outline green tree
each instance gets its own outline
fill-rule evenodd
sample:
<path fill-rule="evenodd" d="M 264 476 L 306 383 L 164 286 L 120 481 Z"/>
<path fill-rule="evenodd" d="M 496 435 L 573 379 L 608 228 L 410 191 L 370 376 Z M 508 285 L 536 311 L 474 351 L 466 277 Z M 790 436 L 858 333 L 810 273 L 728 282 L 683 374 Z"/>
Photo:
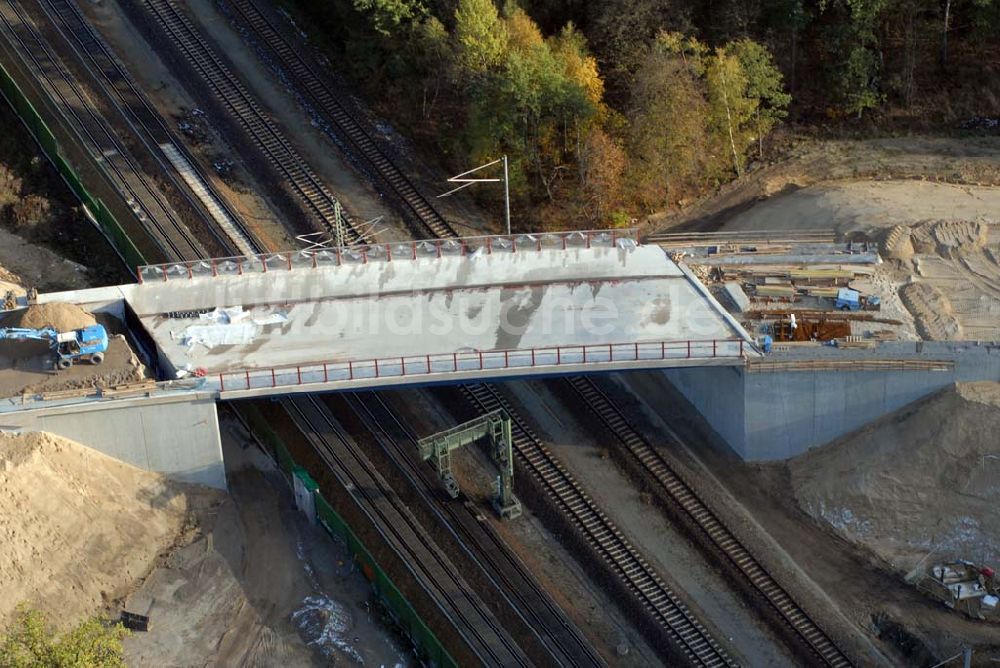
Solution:
<path fill-rule="evenodd" d="M 454 56 L 446 28 L 437 18 L 430 16 L 418 22 L 411 33 L 407 54 L 408 60 L 412 68 L 417 72 L 421 82 L 421 117 L 426 120 L 431 118 L 440 94 L 449 75 Z"/>
<path fill-rule="evenodd" d="M 748 78 L 739 59 L 724 47 L 719 47 L 708 60 L 705 75 L 708 91 L 710 115 L 712 126 L 728 145 L 731 152 L 733 168 L 737 176 L 741 176 L 747 148 L 751 140 L 753 123 L 757 113 L 758 101 L 748 94 Z"/>
<path fill-rule="evenodd" d="M 747 83 L 746 95 L 757 101 L 754 113 L 754 123 L 758 144 L 758 155 L 763 158 L 763 145 L 764 137 L 769 134 L 780 121 L 787 116 L 787 108 L 791 101 L 791 95 L 785 91 L 782 74 L 775 64 L 773 56 L 768 48 L 748 37 L 732 43 L 730 48 L 741 64 Z"/>
<path fill-rule="evenodd" d="M 384 36 L 391 36 L 401 27 L 426 14 L 426 8 L 420 0 L 354 0 L 354 8 L 365 15 L 374 30 Z"/>
<path fill-rule="evenodd" d="M 506 24 L 502 21 L 493 0 L 460 0 L 455 13 L 455 30 L 454 34 L 457 46 L 457 56 L 459 64 L 467 71 L 474 74 L 481 74 L 500 66 L 506 53 L 508 37 Z"/>
<path fill-rule="evenodd" d="M 880 47 L 876 30 L 888 0 L 820 0 L 820 11 L 836 14 L 825 34 L 825 41 L 833 63 L 827 74 L 841 109 L 848 114 L 855 114 L 860 118 L 865 111 L 879 106 L 883 99 L 880 87 L 881 61 L 878 51 Z"/>
<path fill-rule="evenodd" d="M 71 630 L 61 635 L 53 634 L 47 627 L 46 619 L 41 612 L 21 603 L 17 609 L 14 620 L 0 641 L 0 668 L 125 668 L 124 651 L 122 640 L 130 634 L 120 623 L 110 625 L 98 618 L 87 619 Z"/>

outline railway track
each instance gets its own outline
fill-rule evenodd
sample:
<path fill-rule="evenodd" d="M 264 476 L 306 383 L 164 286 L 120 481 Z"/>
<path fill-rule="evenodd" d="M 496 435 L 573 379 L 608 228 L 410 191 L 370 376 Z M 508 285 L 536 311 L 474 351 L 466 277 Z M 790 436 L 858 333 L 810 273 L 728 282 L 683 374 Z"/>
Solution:
<path fill-rule="evenodd" d="M 839 668 L 846 668 L 853 665 L 836 645 L 764 568 L 695 492 L 662 457 L 627 421 L 618 407 L 588 377 L 577 376 L 567 379 L 569 384 L 585 404 L 641 465 L 659 484 L 669 497 L 711 541 L 714 545 L 744 577 L 823 665 Z"/>
<path fill-rule="evenodd" d="M 367 393 L 362 397 L 352 392 L 347 398 L 348 405 L 362 420 L 420 495 L 426 505 L 435 509 L 439 525 L 447 527 L 496 588 L 511 609 L 534 635 L 546 653 L 544 664 L 579 668 L 606 665 L 598 653 L 528 571 L 526 567 L 488 523 L 478 519 L 480 510 L 471 503 L 459 504 L 449 501 L 441 501 L 437 494 L 440 488 L 439 480 L 418 456 L 417 437 L 379 393 Z"/>
<path fill-rule="evenodd" d="M 315 109 L 322 113 L 344 139 L 404 206 L 407 218 L 415 220 L 422 228 L 417 234 L 426 238 L 428 232 L 432 237 L 456 237 L 456 232 L 405 175 L 379 147 L 373 138 L 338 99 L 338 95 L 316 72 L 303 56 L 300 49 L 294 48 L 258 7 L 253 0 L 226 0 L 228 4 L 262 44 L 273 53 L 277 62 L 294 84 L 296 89 L 309 100 Z"/>
<path fill-rule="evenodd" d="M 463 390 L 483 412 L 503 406 L 514 420 L 515 451 L 523 464 L 604 561 L 661 626 L 683 657 L 695 665 L 712 666 L 734 665 L 726 653 L 584 491 L 568 472 L 558 463 L 494 387 L 479 384 L 463 386 Z M 143 0 L 147 7 L 189 62 L 252 137 L 269 162 L 290 181 L 307 208 L 329 224 L 335 201 L 302 159 L 210 48 L 189 21 L 169 0 Z M 229 0 L 254 30 L 274 51 L 281 61 L 374 169 L 435 237 L 455 236 L 454 231 L 380 150 L 372 139 L 249 0 Z M 689 487 L 677 478 L 671 485 L 682 507 L 699 519 L 748 578 L 827 665 L 849 666 L 847 659 L 708 510 Z M 350 441 L 313 396 L 283 402 L 324 454 L 325 462 L 342 476 L 353 492 L 369 493 L 358 483 L 375 484 L 373 471 L 366 469 L 362 453 L 344 451 Z M 461 605 L 472 605 L 466 612 L 479 620 L 481 626 L 466 632 L 484 655 L 499 665 L 525 664 L 525 657 L 491 616 L 473 608 L 470 592 L 453 592 L 439 600 L 443 610 L 455 613 Z M 380 499 L 370 498 L 383 531 L 389 531 L 403 553 L 433 555 L 439 569 L 444 558 L 422 533 L 391 491 L 377 486 L 368 489 L 381 489 Z M 638 436 L 615 406 L 609 402 L 601 404 L 606 424 L 615 424 L 618 432 Z M 441 597 L 454 573 L 444 576 L 425 563 L 426 575 Z M 460 618 L 455 628 L 466 628 L 470 620 Z M 365 241 L 351 227 L 353 241 Z M 663 477 L 663 469 L 645 454 Z M 700 236 L 689 239 L 703 243 L 707 240 Z"/>
<path fill-rule="evenodd" d="M 367 242 L 366 235 L 350 222 L 337 201 L 282 132 L 257 103 L 252 95 L 224 63 L 198 30 L 172 0 L 144 0 L 143 4 L 149 13 L 184 58 L 242 128 L 265 159 L 290 187 L 309 213 L 333 233 L 338 227 L 338 219 L 345 221 L 346 245 Z"/>
<path fill-rule="evenodd" d="M 692 665 L 716 667 L 737 665 L 674 592 L 667 586 L 631 543 L 601 510 L 570 473 L 555 458 L 496 388 L 486 384 L 462 385 L 463 392 L 481 411 L 486 412 L 502 408 L 511 416 L 515 457 L 580 533 L 602 561 L 641 603 L 644 609 L 654 617 L 679 654 Z"/>
<path fill-rule="evenodd" d="M 432 540 L 404 503 L 373 466 L 363 451 L 331 416 L 318 397 L 311 395 L 282 400 L 283 406 L 323 460 L 385 539 L 402 558 L 415 577 L 425 584 L 425 589 L 481 664 L 501 667 L 533 665 L 477 594 L 471 589 L 455 567 Z"/>
<path fill-rule="evenodd" d="M 206 251 L 144 172 L 108 123 L 95 109 L 88 95 L 68 71 L 59 57 L 37 31 L 32 20 L 16 0 L 5 0 L 0 8 L 3 31 L 36 76 L 48 90 L 48 94 L 78 136 L 86 151 L 105 165 L 105 173 L 139 222 L 148 233 L 166 257 L 173 255 L 202 256 Z"/>
<path fill-rule="evenodd" d="M 89 73 L 98 90 L 119 112 L 153 160 L 177 192 L 204 221 L 207 228 L 228 252 L 246 253 L 252 251 L 260 252 L 263 247 L 240 217 L 214 188 L 197 166 L 197 162 L 184 146 L 173 134 L 105 42 L 88 23 L 73 0 L 38 0 L 37 4 L 53 30 L 57 31 L 76 54 L 81 64 Z M 198 198 L 175 178 L 174 169 L 164 161 L 163 146 L 171 146 L 188 164 L 207 190 L 206 195 L 222 213 L 214 215 L 197 202 Z M 219 215 L 228 218 L 228 225 L 219 230 Z M 202 255 L 183 259 L 197 259 Z"/>

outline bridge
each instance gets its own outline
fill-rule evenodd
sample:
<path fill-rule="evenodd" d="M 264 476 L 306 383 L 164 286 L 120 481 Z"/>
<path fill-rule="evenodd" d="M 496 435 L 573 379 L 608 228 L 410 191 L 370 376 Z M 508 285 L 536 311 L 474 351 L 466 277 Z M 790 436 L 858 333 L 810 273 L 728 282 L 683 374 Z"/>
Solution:
<path fill-rule="evenodd" d="M 108 311 L 128 321 L 162 379 L 197 372 L 204 380 L 199 389 L 225 399 L 306 392 L 614 370 L 683 366 L 738 365 L 757 353 L 749 336 L 685 267 L 672 261 L 660 247 L 638 245 L 631 237 L 608 233 L 573 233 L 405 242 L 194 261 L 142 267 L 136 284 L 41 295 L 37 301 L 71 302 L 93 311 Z"/>
<path fill-rule="evenodd" d="M 638 244 L 632 235 L 615 232 L 576 232 L 389 243 L 192 261 L 141 267 L 134 284 L 38 295 L 38 303 L 63 302 L 115 317 L 126 324 L 130 339 L 155 372 L 156 382 L 111 391 L 90 389 L 13 397 L 0 403 L 0 426 L 80 431 L 82 424 L 129 449 L 128 442 L 155 416 L 171 415 L 170 441 L 187 425 L 201 437 L 215 429 L 213 401 L 267 396 L 652 368 L 738 366 L 760 355 L 750 337 L 689 270 L 657 246 Z M 108 422 L 122 425 L 121 433 L 107 434 Z M 145 451 L 163 451 L 162 443 L 149 441 Z M 164 435 L 148 433 L 144 439 L 163 439 Z"/>

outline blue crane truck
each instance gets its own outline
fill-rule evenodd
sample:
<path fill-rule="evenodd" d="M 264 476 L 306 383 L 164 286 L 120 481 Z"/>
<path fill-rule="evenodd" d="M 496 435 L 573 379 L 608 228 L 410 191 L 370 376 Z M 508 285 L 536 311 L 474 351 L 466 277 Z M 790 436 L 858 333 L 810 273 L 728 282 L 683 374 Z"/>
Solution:
<path fill-rule="evenodd" d="M 38 329 L 26 328 L 0 328 L 0 340 L 12 340 L 16 341 L 35 340 L 46 341 L 55 356 L 55 364 L 58 369 L 68 369 L 75 363 L 86 361 L 95 365 L 102 363 L 109 344 L 107 333 L 103 325 L 97 324 L 66 332 L 59 332 L 51 327 Z"/>

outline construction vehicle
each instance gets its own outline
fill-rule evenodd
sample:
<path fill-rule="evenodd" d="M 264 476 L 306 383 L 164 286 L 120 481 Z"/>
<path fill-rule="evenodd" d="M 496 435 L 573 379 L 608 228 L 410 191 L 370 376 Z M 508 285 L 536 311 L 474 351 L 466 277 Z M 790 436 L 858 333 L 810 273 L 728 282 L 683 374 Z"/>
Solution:
<path fill-rule="evenodd" d="M 840 288 L 837 293 L 835 304 L 835 308 L 842 311 L 879 310 L 880 306 L 880 297 L 873 295 L 863 296 L 856 290 L 845 288 Z"/>
<path fill-rule="evenodd" d="M 87 361 L 95 365 L 102 363 L 109 344 L 107 332 L 102 325 L 97 324 L 66 332 L 59 332 L 51 327 L 39 329 L 25 328 L 0 328 L 0 340 L 12 340 L 16 341 L 35 340 L 46 341 L 55 356 L 55 364 L 58 369 L 69 369 L 74 363 Z"/>

